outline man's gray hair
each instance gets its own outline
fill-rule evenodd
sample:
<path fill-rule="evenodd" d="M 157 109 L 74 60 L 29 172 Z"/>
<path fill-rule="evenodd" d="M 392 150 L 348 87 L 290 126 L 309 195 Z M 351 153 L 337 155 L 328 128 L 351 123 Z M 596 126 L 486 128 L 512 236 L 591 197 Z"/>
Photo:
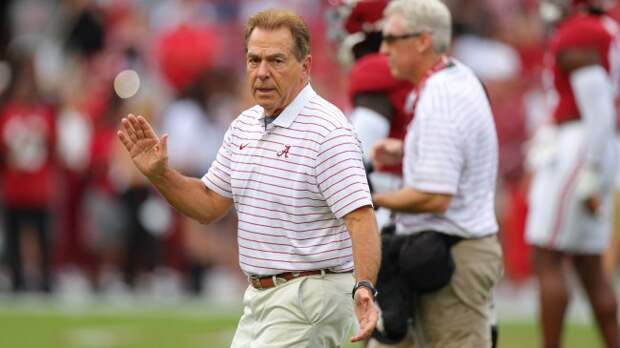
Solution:
<path fill-rule="evenodd" d="M 451 41 L 452 30 L 451 15 L 446 5 L 441 0 L 393 0 L 388 5 L 384 12 L 385 17 L 398 14 L 403 15 L 405 28 L 411 32 L 418 31 L 428 32 L 433 37 L 433 48 L 438 53 L 445 53 L 450 45 Z"/>

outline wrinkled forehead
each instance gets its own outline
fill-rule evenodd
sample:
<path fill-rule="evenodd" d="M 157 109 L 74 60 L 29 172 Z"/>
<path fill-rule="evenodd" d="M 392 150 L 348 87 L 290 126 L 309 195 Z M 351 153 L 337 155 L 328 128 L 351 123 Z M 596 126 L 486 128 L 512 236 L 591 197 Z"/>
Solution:
<path fill-rule="evenodd" d="M 248 39 L 247 50 L 247 55 L 262 56 L 284 55 L 287 56 L 293 54 L 294 44 L 292 34 L 288 28 L 280 28 L 272 30 L 268 30 L 259 28 L 255 28 L 250 35 Z"/>

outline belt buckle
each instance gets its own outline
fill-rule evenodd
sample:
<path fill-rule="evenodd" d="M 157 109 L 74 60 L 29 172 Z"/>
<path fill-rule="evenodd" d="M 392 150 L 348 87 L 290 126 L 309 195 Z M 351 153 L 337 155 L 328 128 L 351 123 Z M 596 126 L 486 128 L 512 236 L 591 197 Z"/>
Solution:
<path fill-rule="evenodd" d="M 249 281 L 252 286 L 257 289 L 263 289 L 260 279 L 260 277 L 256 275 L 250 275 L 248 278 Z"/>

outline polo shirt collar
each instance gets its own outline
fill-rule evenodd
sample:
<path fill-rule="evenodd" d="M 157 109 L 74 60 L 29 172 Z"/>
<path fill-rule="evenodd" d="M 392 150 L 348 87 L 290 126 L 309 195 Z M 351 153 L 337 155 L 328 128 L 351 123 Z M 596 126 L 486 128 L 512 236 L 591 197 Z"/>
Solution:
<path fill-rule="evenodd" d="M 316 94 L 309 82 L 298 94 L 290 104 L 277 116 L 273 122 L 274 125 L 281 127 L 288 128 L 293 122 L 297 116 L 302 110 L 306 105 L 309 100 Z M 263 108 L 262 115 L 259 116 L 259 120 L 265 117 L 265 113 Z"/>

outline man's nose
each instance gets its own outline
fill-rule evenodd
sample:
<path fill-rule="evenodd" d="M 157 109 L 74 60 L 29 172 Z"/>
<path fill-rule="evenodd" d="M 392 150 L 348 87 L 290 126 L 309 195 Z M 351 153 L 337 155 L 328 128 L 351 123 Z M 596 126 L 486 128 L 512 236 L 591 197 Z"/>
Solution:
<path fill-rule="evenodd" d="M 257 77 L 262 80 L 266 79 L 270 76 L 269 69 L 267 62 L 263 60 L 264 61 L 261 61 L 257 69 Z"/>

